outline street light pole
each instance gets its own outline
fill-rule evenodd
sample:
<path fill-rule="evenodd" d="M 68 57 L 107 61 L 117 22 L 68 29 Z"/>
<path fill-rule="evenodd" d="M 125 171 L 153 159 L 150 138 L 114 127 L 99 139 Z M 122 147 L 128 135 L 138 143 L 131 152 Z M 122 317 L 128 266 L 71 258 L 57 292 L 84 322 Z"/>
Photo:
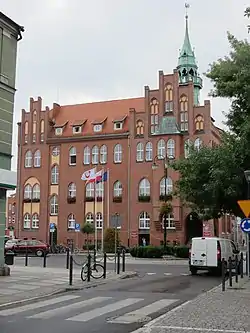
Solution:
<path fill-rule="evenodd" d="M 249 232 L 247 235 L 247 264 L 248 270 L 247 268 L 249 278 L 250 276 L 250 241 Z M 247 182 L 247 199 L 250 200 L 250 170 L 245 170 L 247 171 L 244 171 L 245 178 Z M 249 218 L 249 216 L 246 217 Z"/>

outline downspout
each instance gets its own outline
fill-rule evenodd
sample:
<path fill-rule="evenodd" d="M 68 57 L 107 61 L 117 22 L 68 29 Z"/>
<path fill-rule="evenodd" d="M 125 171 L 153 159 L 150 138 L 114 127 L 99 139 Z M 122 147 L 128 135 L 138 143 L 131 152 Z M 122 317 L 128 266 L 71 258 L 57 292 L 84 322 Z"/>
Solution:
<path fill-rule="evenodd" d="M 131 151 L 130 138 L 130 134 L 128 137 L 128 173 L 127 171 L 128 177 L 128 182 L 127 192 L 128 190 L 127 197 L 128 202 L 127 204 L 128 214 L 127 212 L 128 222 L 128 227 L 127 242 L 127 246 L 130 247 L 130 195 L 131 183 L 130 185 L 131 179 Z"/>

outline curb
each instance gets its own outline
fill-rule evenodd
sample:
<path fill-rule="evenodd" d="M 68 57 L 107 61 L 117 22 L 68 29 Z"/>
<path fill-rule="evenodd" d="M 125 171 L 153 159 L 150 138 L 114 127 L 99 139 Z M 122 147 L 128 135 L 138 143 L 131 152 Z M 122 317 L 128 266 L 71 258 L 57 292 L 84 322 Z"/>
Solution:
<path fill-rule="evenodd" d="M 32 298 L 28 298 L 11 302 L 2 304 L 0 304 L 0 311 L 4 308 L 10 308 L 15 305 L 19 305 L 21 304 L 23 305 L 27 303 L 31 303 L 37 300 L 41 300 L 46 298 L 70 291 L 74 291 L 87 289 L 94 288 L 98 286 L 108 284 L 109 282 L 121 280 L 131 278 L 138 276 L 138 272 L 132 272 L 119 276 L 118 279 L 112 279 L 112 278 L 102 282 L 95 282 L 85 285 L 77 287 L 71 286 L 62 288 L 55 291 L 51 293 L 46 294 L 37 296 Z"/>

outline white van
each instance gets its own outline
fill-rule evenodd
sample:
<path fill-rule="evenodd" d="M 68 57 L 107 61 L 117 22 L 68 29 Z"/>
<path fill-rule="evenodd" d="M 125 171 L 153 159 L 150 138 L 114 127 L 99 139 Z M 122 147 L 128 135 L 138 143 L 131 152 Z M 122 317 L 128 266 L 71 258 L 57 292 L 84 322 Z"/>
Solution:
<path fill-rule="evenodd" d="M 215 273 L 221 273 L 221 266 L 222 260 L 224 257 L 226 264 L 231 256 L 233 265 L 234 265 L 235 255 L 239 253 L 233 241 L 228 239 L 213 237 L 196 237 L 192 238 L 191 247 L 189 253 L 189 268 L 192 275 L 196 275 L 198 270 L 206 270 L 211 271 Z"/>

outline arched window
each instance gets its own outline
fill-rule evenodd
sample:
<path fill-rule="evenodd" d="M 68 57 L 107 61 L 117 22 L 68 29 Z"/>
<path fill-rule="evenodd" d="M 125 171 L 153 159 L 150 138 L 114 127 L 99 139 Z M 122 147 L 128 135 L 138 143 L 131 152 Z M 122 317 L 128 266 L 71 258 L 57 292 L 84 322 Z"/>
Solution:
<path fill-rule="evenodd" d="M 24 123 L 24 142 L 25 144 L 28 143 L 28 139 L 29 125 L 27 121 Z"/>
<path fill-rule="evenodd" d="M 36 141 L 37 126 L 37 123 L 35 119 L 33 122 L 33 129 L 32 138 L 32 142 L 35 143 Z"/>
<path fill-rule="evenodd" d="M 199 115 L 195 118 L 195 129 L 198 131 L 203 131 L 204 129 L 204 120 L 203 116 Z"/>
<path fill-rule="evenodd" d="M 106 145 L 102 145 L 100 149 L 100 164 L 106 164 L 107 162 L 107 147 Z"/>
<path fill-rule="evenodd" d="M 89 213 L 86 214 L 85 218 L 85 222 L 88 223 L 93 224 L 94 222 L 94 218 L 93 214 L 89 212 Z"/>
<path fill-rule="evenodd" d="M 181 131 L 188 131 L 188 100 L 187 96 L 183 95 L 180 100 L 180 115 Z"/>
<path fill-rule="evenodd" d="M 103 225 L 103 218 L 102 213 L 98 212 L 96 215 L 96 228 L 98 229 L 102 229 Z"/>
<path fill-rule="evenodd" d="M 136 157 L 136 161 L 138 162 L 142 162 L 144 159 L 144 148 L 143 143 L 139 142 L 137 145 Z"/>
<path fill-rule="evenodd" d="M 144 124 L 142 120 L 138 120 L 136 123 L 136 135 L 139 136 L 143 136 L 144 134 Z"/>
<path fill-rule="evenodd" d="M 166 186 L 166 194 L 171 194 L 173 191 L 173 182 L 171 178 L 170 177 L 164 178 L 166 177 L 163 177 L 160 182 L 160 195 L 163 196 L 165 195 L 165 184 Z M 166 183 L 165 181 L 166 179 Z"/>
<path fill-rule="evenodd" d="M 114 148 L 114 163 L 121 163 L 122 161 L 122 148 L 121 144 L 116 144 Z"/>
<path fill-rule="evenodd" d="M 34 167 L 41 167 L 41 154 L 40 150 L 36 150 L 34 154 Z"/>
<path fill-rule="evenodd" d="M 74 214 L 72 213 L 68 215 L 67 222 L 67 229 L 70 230 L 75 230 L 75 223 L 76 223 Z"/>
<path fill-rule="evenodd" d="M 35 184 L 33 187 L 32 195 L 32 199 L 36 200 L 40 200 L 40 186 L 39 184 Z"/>
<path fill-rule="evenodd" d="M 188 111 L 188 99 L 186 95 L 183 95 L 180 99 L 180 110 L 181 112 Z"/>
<path fill-rule="evenodd" d="M 32 229 L 39 229 L 39 217 L 37 213 L 35 213 L 34 215 L 33 213 L 32 220 Z"/>
<path fill-rule="evenodd" d="M 115 182 L 113 188 L 113 196 L 116 197 L 122 197 L 122 185 L 120 181 L 119 180 Z"/>
<path fill-rule="evenodd" d="M 71 198 L 75 198 L 76 196 L 76 184 L 72 182 L 72 184 L 71 182 L 68 186 L 68 197 Z"/>
<path fill-rule="evenodd" d="M 199 138 L 197 138 L 194 143 L 195 150 L 196 149 L 199 151 L 202 145 L 202 140 Z"/>
<path fill-rule="evenodd" d="M 84 153 L 83 162 L 84 165 L 89 165 L 90 163 L 90 149 L 87 145 L 84 149 Z"/>
<path fill-rule="evenodd" d="M 191 143 L 190 139 L 187 139 L 184 143 L 184 157 L 187 158 L 189 157 Z"/>
<path fill-rule="evenodd" d="M 54 185 L 58 184 L 59 182 L 59 167 L 57 164 L 53 166 L 51 170 L 51 184 Z"/>
<path fill-rule="evenodd" d="M 44 120 L 41 120 L 40 125 L 40 142 L 44 142 Z"/>
<path fill-rule="evenodd" d="M 139 196 L 150 196 L 150 183 L 148 179 L 146 178 L 144 178 L 140 181 L 139 186 Z"/>
<path fill-rule="evenodd" d="M 96 197 L 99 198 L 103 198 L 104 194 L 104 183 L 102 182 L 100 182 L 96 184 Z"/>
<path fill-rule="evenodd" d="M 150 229 L 150 217 L 148 213 L 146 212 L 141 212 L 139 216 L 139 229 Z"/>
<path fill-rule="evenodd" d="M 165 159 L 166 155 L 166 145 L 164 139 L 160 139 L 157 144 L 157 153 L 158 159 Z"/>
<path fill-rule="evenodd" d="M 69 165 L 76 165 L 76 149 L 75 147 L 71 147 L 69 151 Z"/>
<path fill-rule="evenodd" d="M 151 101 L 150 106 L 151 124 L 151 133 L 155 133 L 157 131 L 159 123 L 159 103 L 157 99 L 153 98 Z"/>
<path fill-rule="evenodd" d="M 97 163 L 98 165 L 99 159 L 99 151 L 98 146 L 94 145 L 96 146 L 93 146 L 92 151 L 92 164 L 96 165 Z"/>
<path fill-rule="evenodd" d="M 151 142 L 147 142 L 145 149 L 146 153 L 145 159 L 147 160 L 145 161 L 152 161 L 153 159 L 153 146 Z"/>
<path fill-rule="evenodd" d="M 85 188 L 85 197 L 88 198 L 94 198 L 94 184 L 92 183 L 87 183 L 86 187 Z"/>
<path fill-rule="evenodd" d="M 169 229 L 175 229 L 175 227 L 174 218 L 172 214 L 168 214 L 166 220 L 166 228 Z M 162 227 L 164 230 L 164 218 L 163 216 L 162 223 Z"/>
<path fill-rule="evenodd" d="M 30 214 L 26 213 L 24 216 L 23 221 L 23 228 L 26 229 L 30 229 L 31 227 L 31 218 Z"/>
<path fill-rule="evenodd" d="M 173 139 L 169 139 L 167 142 L 167 157 L 170 158 L 174 158 L 175 156 L 175 141 Z"/>
<path fill-rule="evenodd" d="M 166 113 L 171 112 L 173 112 L 173 88 L 171 84 L 167 84 L 165 87 L 165 111 Z"/>
<path fill-rule="evenodd" d="M 55 157 L 60 155 L 60 147 L 53 147 L 52 152 L 52 156 L 54 156 Z"/>
<path fill-rule="evenodd" d="M 24 199 L 30 199 L 31 201 L 32 195 L 32 186 L 29 184 L 27 184 L 24 189 Z"/>
<path fill-rule="evenodd" d="M 25 157 L 25 168 L 31 168 L 32 166 L 32 160 L 33 158 L 32 153 L 30 150 L 26 152 Z"/>
<path fill-rule="evenodd" d="M 56 195 L 52 195 L 50 199 L 50 215 L 58 215 L 58 197 Z"/>

